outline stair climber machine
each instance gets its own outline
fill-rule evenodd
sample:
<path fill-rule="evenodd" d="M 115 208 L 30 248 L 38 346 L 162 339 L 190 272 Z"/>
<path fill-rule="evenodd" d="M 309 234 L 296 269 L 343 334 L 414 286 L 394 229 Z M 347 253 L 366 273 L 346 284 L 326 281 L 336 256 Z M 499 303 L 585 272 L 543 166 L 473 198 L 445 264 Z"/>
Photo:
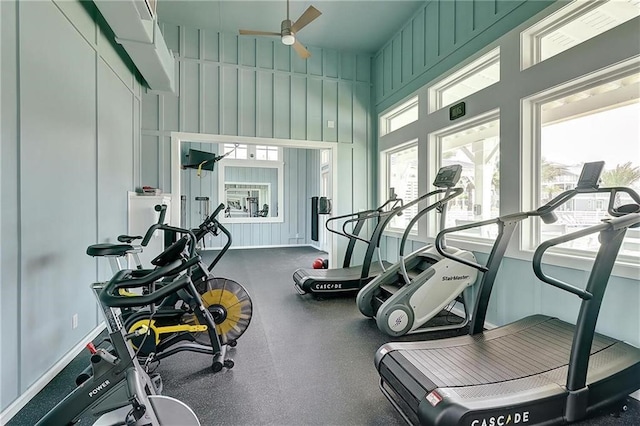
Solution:
<path fill-rule="evenodd" d="M 378 208 L 329 218 L 325 224 L 327 230 L 349 240 L 345 253 L 342 268 L 324 269 L 311 269 L 299 268 L 293 273 L 294 287 L 299 294 L 311 293 L 317 295 L 330 295 L 353 294 L 360 290 L 363 286 L 392 264 L 381 260 L 378 252 L 379 263 L 372 263 L 374 254 L 379 251 L 379 244 L 384 228 L 395 215 L 401 212 L 403 202 L 391 189 L 391 195 L 388 200 Z M 367 248 L 362 265 L 351 266 L 352 258 L 357 242 L 362 242 L 366 244 Z M 369 239 L 363 238 L 360 234 L 367 223 L 370 223 L 375 220 L 375 225 Z M 342 221 L 342 231 L 333 227 L 341 221 Z M 416 204 L 413 201 L 410 205 Z M 352 227 L 349 232 L 348 227 Z"/>
<path fill-rule="evenodd" d="M 436 238 L 436 247 L 443 256 L 477 269 L 482 272 L 468 335 L 431 341 L 390 343 L 383 345 L 375 354 L 375 365 L 380 375 L 380 389 L 407 422 L 412 424 L 477 426 L 494 425 L 548 425 L 578 421 L 604 407 L 619 403 L 640 388 L 640 349 L 618 340 L 596 333 L 595 329 L 600 309 L 609 279 L 628 228 L 640 227 L 640 196 L 630 188 L 620 187 L 600 188 L 598 184 L 604 162 L 585 163 L 576 188 L 564 192 L 536 210 L 505 215 L 494 219 L 449 228 L 441 231 Z M 491 292 L 509 241 L 519 223 L 526 219 L 540 217 L 546 224 L 557 221 L 554 211 L 579 194 L 609 194 L 608 212 L 611 217 L 598 224 L 548 240 L 538 246 L 533 256 L 533 272 L 542 282 L 577 296 L 582 300 L 575 325 L 544 315 L 529 316 L 506 325 L 485 331 L 484 325 Z M 548 275 L 543 271 L 542 258 L 549 248 L 597 233 L 600 245 L 585 286 L 581 288 Z M 446 234 L 492 224 L 497 225 L 499 233 L 486 264 L 481 265 L 447 252 L 442 243 Z M 632 204 L 618 205 L 623 195 L 630 197 Z"/>
<path fill-rule="evenodd" d="M 172 262 L 141 278 L 132 278 L 132 271 L 121 270 L 107 283 L 93 283 L 92 288 L 105 318 L 111 346 L 108 351 L 90 344 L 86 346 L 91 353 L 91 364 L 76 380 L 77 387 L 45 415 L 35 426 L 54 426 L 75 424 L 90 413 L 95 426 L 120 425 L 145 426 L 168 426 L 173 425 L 200 426 L 197 416 L 186 404 L 172 397 L 160 395 L 162 384 L 159 375 L 149 376 L 138 360 L 129 342 L 141 333 L 127 334 L 119 317 L 119 308 L 144 306 L 160 302 L 171 293 L 179 291 L 195 291 L 187 271 L 198 265 L 199 259 L 196 255 L 189 260 Z M 179 275 L 176 279 L 159 289 L 143 296 L 131 297 L 119 295 L 118 289 L 143 286 L 158 278 Z M 209 317 L 209 323 L 213 324 L 213 319 Z"/>
<path fill-rule="evenodd" d="M 438 253 L 434 245 L 421 248 L 405 257 L 404 251 L 409 234 L 413 226 L 422 217 L 434 209 L 439 212 L 441 229 L 445 228 L 447 205 L 449 201 L 462 193 L 464 189 L 455 187 L 461 175 L 462 165 L 451 165 L 440 168 L 433 184 L 437 189 L 429 193 L 428 196 L 443 196 L 421 210 L 409 223 L 402 237 L 399 253 L 399 261 L 371 281 L 359 291 L 356 301 L 360 312 L 367 317 L 375 317 L 379 329 L 391 336 L 400 336 L 410 333 L 462 328 L 467 325 L 469 318 L 465 290 L 475 282 L 478 274 L 476 269 L 444 257 Z M 465 313 L 464 320 L 452 324 L 424 326 L 433 318 L 449 306 L 453 306 L 456 301 L 462 303 Z M 475 257 L 471 252 L 450 247 L 445 247 L 446 252 L 475 263 Z"/>

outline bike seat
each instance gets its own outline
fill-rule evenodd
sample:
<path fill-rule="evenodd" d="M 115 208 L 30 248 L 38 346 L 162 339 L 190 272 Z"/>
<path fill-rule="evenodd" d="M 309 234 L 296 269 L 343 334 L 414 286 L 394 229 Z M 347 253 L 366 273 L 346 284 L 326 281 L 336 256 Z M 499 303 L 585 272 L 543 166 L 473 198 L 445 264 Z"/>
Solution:
<path fill-rule="evenodd" d="M 92 245 L 87 248 L 86 253 L 91 256 L 125 256 L 129 251 L 134 250 L 134 246 L 127 244 L 123 244 L 104 243 L 100 244 L 96 244 Z"/>

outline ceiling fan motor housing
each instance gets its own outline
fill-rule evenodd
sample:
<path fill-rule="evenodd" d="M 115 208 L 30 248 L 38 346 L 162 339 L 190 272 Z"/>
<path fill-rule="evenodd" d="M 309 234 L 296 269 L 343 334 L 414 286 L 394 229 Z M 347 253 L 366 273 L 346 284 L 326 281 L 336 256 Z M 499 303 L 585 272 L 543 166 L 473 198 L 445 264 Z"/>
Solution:
<path fill-rule="evenodd" d="M 292 21 L 288 19 L 286 19 L 282 21 L 281 26 L 281 31 L 282 35 L 291 35 L 293 34 L 291 30 L 292 25 Z"/>

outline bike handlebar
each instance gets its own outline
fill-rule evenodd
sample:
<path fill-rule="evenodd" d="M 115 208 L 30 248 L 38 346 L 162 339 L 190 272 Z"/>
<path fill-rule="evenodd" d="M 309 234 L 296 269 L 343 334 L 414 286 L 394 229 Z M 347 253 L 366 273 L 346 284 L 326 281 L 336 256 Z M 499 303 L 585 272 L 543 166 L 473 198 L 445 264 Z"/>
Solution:
<path fill-rule="evenodd" d="M 161 225 L 163 227 L 166 214 L 167 206 L 164 204 L 160 205 L 155 205 L 154 210 L 160 213 L 157 222 L 150 227 L 147 231 L 141 243 L 142 247 L 146 247 L 151 239 L 156 230 L 161 229 Z"/>
<path fill-rule="evenodd" d="M 146 287 L 163 277 L 175 275 L 194 266 L 198 265 L 201 260 L 199 256 L 194 256 L 186 261 L 174 261 L 165 266 L 155 269 L 150 273 L 142 277 L 136 278 L 132 278 L 132 270 L 123 270 L 116 273 L 100 292 L 99 297 L 101 303 L 108 307 L 138 307 L 150 305 L 159 302 L 171 294 L 187 286 L 190 281 L 190 277 L 186 275 L 162 286 L 147 295 L 133 296 L 122 296 L 117 294 L 117 290 L 124 288 L 129 288 Z"/>
<path fill-rule="evenodd" d="M 225 207 L 224 203 L 220 203 L 218 207 L 214 210 L 214 212 L 210 215 L 209 220 L 213 220 Z"/>

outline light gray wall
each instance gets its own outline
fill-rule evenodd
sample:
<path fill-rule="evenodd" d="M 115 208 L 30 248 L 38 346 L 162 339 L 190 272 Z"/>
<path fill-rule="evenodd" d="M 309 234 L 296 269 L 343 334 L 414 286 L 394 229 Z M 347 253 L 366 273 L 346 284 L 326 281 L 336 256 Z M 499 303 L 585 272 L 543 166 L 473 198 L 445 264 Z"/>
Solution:
<path fill-rule="evenodd" d="M 472 54 L 481 50 L 490 43 L 541 11 L 553 2 L 532 0 L 510 1 L 490 1 L 478 0 L 459 2 L 444 0 L 425 1 L 425 6 L 375 55 L 373 65 L 376 110 L 378 114 Z M 533 274 L 531 262 L 506 258 L 501 267 L 488 308 L 487 321 L 496 325 L 502 325 L 530 314 L 541 313 L 558 317 L 569 322 L 576 322 L 579 302 L 575 296 L 543 284 Z M 596 330 L 640 347 L 640 312 L 637 308 L 637 302 L 640 298 L 640 287 L 637 280 L 611 276 Z M 587 283 L 588 272 L 571 268 L 549 267 L 548 274 L 580 286 Z M 382 242 L 382 257 L 391 261 L 397 260 L 400 239 L 387 235 Z M 519 155 L 519 150 L 513 148 L 513 141 L 501 141 L 501 164 L 519 164 L 520 158 L 505 157 L 506 152 Z M 500 180 L 519 186 L 520 176 L 503 176 Z M 501 197 L 502 207 L 516 199 L 507 193 Z M 426 243 L 412 240 L 410 250 L 418 249 Z M 487 254 L 475 253 L 480 262 L 486 261 Z M 625 320 L 621 321 L 620 312 L 624 312 Z"/>
<path fill-rule="evenodd" d="M 282 245 L 311 244 L 310 233 L 310 200 L 312 196 L 318 196 L 320 187 L 319 150 L 315 149 L 283 148 L 283 189 L 284 206 L 281 207 L 284 221 L 275 223 L 234 223 L 225 225 L 233 235 L 233 248 L 261 245 Z M 189 219 L 188 226 L 197 226 L 202 220 L 198 203 L 194 201 L 196 196 L 208 196 L 210 200 L 210 212 L 222 201 L 218 198 L 220 172 L 217 166 L 213 172 L 204 173 L 199 177 L 194 169 L 181 170 L 181 195 L 187 195 L 186 215 Z M 183 161 L 189 148 L 207 152 L 217 153 L 218 144 L 198 143 L 182 143 Z M 225 243 L 223 237 L 206 240 L 205 244 L 209 247 L 216 247 Z M 272 184 L 272 188 L 277 185 L 277 181 Z M 275 192 L 271 197 L 277 199 Z M 248 181 L 244 178 L 237 181 Z"/>
<path fill-rule="evenodd" d="M 338 196 L 339 214 L 369 207 L 372 196 L 372 162 L 373 158 L 371 125 L 370 55 L 309 47 L 312 57 L 305 61 L 276 39 L 248 37 L 165 24 L 161 26 L 167 44 L 177 57 L 179 73 L 179 96 L 148 93 L 143 96 L 142 135 L 142 183 L 170 190 L 170 133 L 174 131 L 335 142 L 339 143 L 337 177 L 341 183 Z M 305 165 L 292 158 L 300 177 Z M 294 224 L 288 232 L 295 236 Z M 327 121 L 334 121 L 334 127 L 330 128 Z M 300 221 L 306 220 L 300 210 Z M 292 185 L 297 185 L 291 173 Z M 265 236 L 265 244 L 272 240 Z M 279 237 L 272 242 L 282 241 Z"/>
<path fill-rule="evenodd" d="M 108 275 L 107 268 L 85 254 L 87 245 L 112 239 L 127 229 L 127 191 L 134 189 L 139 173 L 134 154 L 139 143 L 140 87 L 129 63 L 125 62 L 109 40 L 113 37 L 103 32 L 92 3 L 39 1 L 31 2 L 1 1 L 0 5 L 1 37 L 2 166 L 1 171 L 1 314 L 1 409 L 5 408 L 45 373 L 99 324 L 96 306 L 89 284 Z M 72 316 L 78 313 L 78 328 L 72 329 Z"/>

